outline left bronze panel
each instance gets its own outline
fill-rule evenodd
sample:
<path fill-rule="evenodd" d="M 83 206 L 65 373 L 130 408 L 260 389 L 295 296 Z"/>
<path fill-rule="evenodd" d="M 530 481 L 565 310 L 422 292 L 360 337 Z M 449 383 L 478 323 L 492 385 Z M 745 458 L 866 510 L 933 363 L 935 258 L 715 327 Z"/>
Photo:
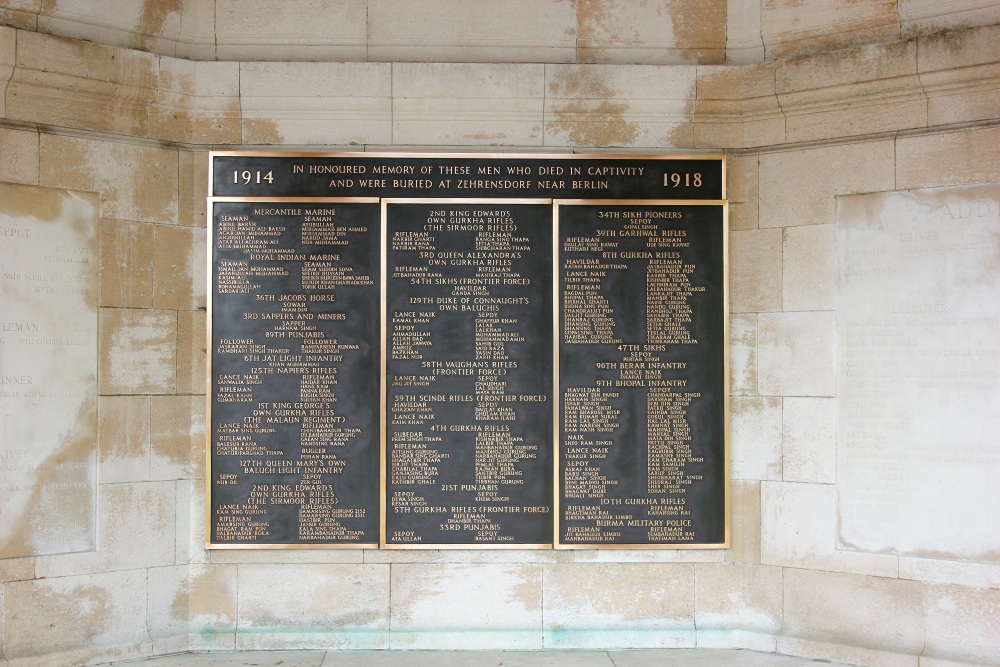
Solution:
<path fill-rule="evenodd" d="M 377 199 L 308 199 L 211 198 L 210 203 L 210 346 L 208 518 L 207 546 L 215 548 L 265 548 L 374 547 L 379 541 L 379 363 L 380 297 L 380 209 Z"/>

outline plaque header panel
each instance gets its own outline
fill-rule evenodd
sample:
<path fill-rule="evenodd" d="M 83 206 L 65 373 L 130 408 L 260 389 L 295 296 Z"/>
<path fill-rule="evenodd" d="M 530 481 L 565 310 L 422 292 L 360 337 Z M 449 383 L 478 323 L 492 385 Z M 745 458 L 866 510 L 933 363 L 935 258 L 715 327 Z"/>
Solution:
<path fill-rule="evenodd" d="M 717 200 L 726 198 L 724 158 L 718 155 L 545 155 L 493 154 L 323 153 L 213 152 L 210 188 L 214 196 L 291 197 L 371 197 L 468 198 L 638 199 Z"/>

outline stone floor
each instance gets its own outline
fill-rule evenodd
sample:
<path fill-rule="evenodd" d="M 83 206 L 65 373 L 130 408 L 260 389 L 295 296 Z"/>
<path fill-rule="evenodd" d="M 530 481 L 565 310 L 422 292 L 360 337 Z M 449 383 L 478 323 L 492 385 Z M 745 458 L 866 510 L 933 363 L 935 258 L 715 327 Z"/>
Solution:
<path fill-rule="evenodd" d="M 455 667 L 820 667 L 838 667 L 839 663 L 834 663 L 740 650 L 636 650 L 632 651 L 403 651 L 388 652 L 384 651 L 285 651 L 191 654 L 159 657 L 136 661 L 123 661 L 111 663 L 117 667 L 436 667 L 440 666 Z"/>

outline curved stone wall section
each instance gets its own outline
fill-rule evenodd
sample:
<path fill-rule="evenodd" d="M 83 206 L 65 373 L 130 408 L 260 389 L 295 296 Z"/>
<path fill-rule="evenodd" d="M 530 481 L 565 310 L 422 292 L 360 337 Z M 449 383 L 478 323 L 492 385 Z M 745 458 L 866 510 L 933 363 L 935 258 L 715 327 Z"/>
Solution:
<path fill-rule="evenodd" d="M 870 0 L 833 2 L 823 0 L 506 0 L 500 12 L 496 0 L 424 0 L 418 4 L 404 0 L 313 0 L 296 12 L 288 4 L 256 0 L 148 0 L 124 4 L 85 0 L 1 0 L 0 25 L 194 60 L 238 60 L 352 62 L 507 62 L 658 64 L 748 64 L 824 51 L 993 24 L 1000 20 L 1000 8 L 994 0 Z"/>
<path fill-rule="evenodd" d="M 188 650 L 309 647 L 337 648 L 662 646 L 749 648 L 869 665 L 936 667 L 966 663 L 997 666 L 1000 653 L 1000 565 L 837 549 L 835 203 L 839 195 L 1000 181 L 997 25 L 740 66 L 535 63 L 202 62 L 41 34 L 0 27 L 0 155 L 0 180 L 100 194 L 98 546 L 96 552 L 0 560 L 0 666 L 73 665 Z M 425 148 L 531 150 L 727 150 L 731 207 L 732 548 L 723 552 L 679 551 L 208 551 L 204 550 L 205 210 L 208 146 L 348 147 L 354 141 L 359 150 Z M 3 8 L 40 9 L 42 2 L 7 0 Z M 261 3 L 259 25 L 281 25 Z M 793 2 L 767 2 L 768 11 L 792 11 Z M 182 16 L 201 3 L 178 1 Z M 75 3 L 44 3 L 53 12 Z"/>
<path fill-rule="evenodd" d="M 627 148 L 740 149 L 867 136 L 992 120 L 1000 97 L 1000 55 L 993 47 L 1000 39 L 1000 26 L 990 26 L 755 65 L 735 66 L 587 65 L 566 64 L 197 62 L 0 27 L 0 82 L 6 83 L 2 106 L 6 120 L 198 145 L 367 146 L 499 146 L 541 148 Z"/>

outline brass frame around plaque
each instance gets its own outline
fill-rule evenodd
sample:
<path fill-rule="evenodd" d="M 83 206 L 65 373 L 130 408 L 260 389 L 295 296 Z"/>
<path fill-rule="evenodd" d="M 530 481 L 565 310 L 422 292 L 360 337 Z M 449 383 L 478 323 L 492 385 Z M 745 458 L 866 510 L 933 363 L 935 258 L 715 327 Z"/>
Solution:
<path fill-rule="evenodd" d="M 462 204 L 517 204 L 552 205 L 553 199 L 537 198 L 528 199 L 502 198 L 383 198 L 381 209 L 382 236 L 381 297 L 382 318 L 381 325 L 382 329 L 381 340 L 382 347 L 381 382 L 381 481 L 380 486 L 381 524 L 379 548 L 389 550 L 425 550 L 430 549 L 453 550 L 552 550 L 552 543 L 536 544 L 472 543 L 452 544 L 430 543 L 413 543 L 391 544 L 386 542 L 386 535 L 388 515 L 386 508 L 387 482 L 387 390 L 387 351 L 385 345 L 388 319 L 387 306 L 388 277 L 387 273 L 388 241 L 387 224 L 387 207 L 391 204 L 443 204 L 447 205 Z M 553 208 L 551 221 L 553 232 L 555 229 L 555 212 Z M 553 488 L 553 494 L 550 500 L 556 500 Z M 555 505 L 551 509 L 555 513 Z"/>
<path fill-rule="evenodd" d="M 327 158 L 364 159 L 394 158 L 435 159 L 528 160 L 533 162 L 591 160 L 618 161 L 645 160 L 669 162 L 702 160 L 720 164 L 720 198 L 709 200 L 669 199 L 601 199 L 533 198 L 523 201 L 552 204 L 553 264 L 553 307 L 558 311 L 558 207 L 562 205 L 605 203 L 612 205 L 698 205 L 723 206 L 723 244 L 728 249 L 727 160 L 724 154 L 698 153 L 691 154 L 609 153 L 448 153 L 395 151 L 391 152 L 224 150 L 210 152 L 208 170 L 207 228 L 208 232 L 207 276 L 208 288 L 206 335 L 206 402 L 209 427 L 206 434 L 206 549 L 351 549 L 383 547 L 389 549 L 557 549 L 564 550 L 637 549 L 717 549 L 730 547 L 731 519 L 729 443 L 730 417 L 728 331 L 729 327 L 728 288 L 729 277 L 728 252 L 722 257 L 723 286 L 726 291 L 723 321 L 725 384 L 723 400 L 725 429 L 725 544 L 559 544 L 559 424 L 556 408 L 561 402 L 559 394 L 559 314 L 554 312 L 553 331 L 553 488 L 552 505 L 554 528 L 553 543 L 540 545 L 412 544 L 384 545 L 386 524 L 384 488 L 380 481 L 379 543 L 353 544 L 270 544 L 266 543 L 224 544 L 211 542 L 212 519 L 211 420 L 212 386 L 212 287 L 214 283 L 213 248 L 213 203 L 218 202 L 303 202 L 314 203 L 337 202 L 379 203 L 384 201 L 431 203 L 436 201 L 459 203 L 470 200 L 464 198 L 438 197 L 346 196 L 334 197 L 312 196 L 228 196 L 215 194 L 215 158 L 294 158 L 317 159 Z M 386 240 L 383 236 L 381 249 L 380 364 L 380 480 L 385 479 L 385 326 L 385 262 Z M 514 203 L 519 200 L 512 198 L 481 197 L 470 199 L 477 202 L 491 201 Z M 384 234 L 385 206 L 382 202 L 382 223 Z"/>
<path fill-rule="evenodd" d="M 216 550 L 264 549 L 273 550 L 296 549 L 355 549 L 378 548 L 378 542 L 352 543 L 320 543 L 296 544 L 254 543 L 221 543 L 212 541 L 212 436 L 213 370 L 212 366 L 213 334 L 213 288 L 215 280 L 214 261 L 214 204 L 219 203 L 308 203 L 312 204 L 335 203 L 379 204 L 379 198 L 366 197 L 336 198 L 304 197 L 243 197 L 209 196 L 207 202 L 207 266 L 206 277 L 207 283 L 206 328 L 206 443 L 205 514 L 206 518 L 205 537 L 205 548 Z M 209 192 L 212 187 L 213 164 L 210 160 L 209 177 Z"/>
<path fill-rule="evenodd" d="M 615 543 L 605 544 L 561 542 L 559 506 L 561 502 L 560 476 L 560 423 L 554 420 L 553 444 L 554 448 L 554 540 L 553 547 L 557 550 L 618 550 L 729 549 L 731 544 L 730 452 L 729 331 L 728 200 L 658 200 L 634 199 L 630 200 L 602 199 L 557 200 L 554 203 L 553 248 L 553 264 L 554 268 L 560 267 L 561 250 L 558 244 L 560 224 L 560 207 L 579 205 L 624 206 L 712 206 L 722 208 L 722 240 L 723 332 L 723 373 L 724 469 L 723 474 L 724 496 L 724 543 Z M 554 377 L 553 401 L 557 419 L 561 402 L 559 369 L 560 365 L 559 350 L 561 323 L 559 277 L 553 276 L 553 295 Z"/>

